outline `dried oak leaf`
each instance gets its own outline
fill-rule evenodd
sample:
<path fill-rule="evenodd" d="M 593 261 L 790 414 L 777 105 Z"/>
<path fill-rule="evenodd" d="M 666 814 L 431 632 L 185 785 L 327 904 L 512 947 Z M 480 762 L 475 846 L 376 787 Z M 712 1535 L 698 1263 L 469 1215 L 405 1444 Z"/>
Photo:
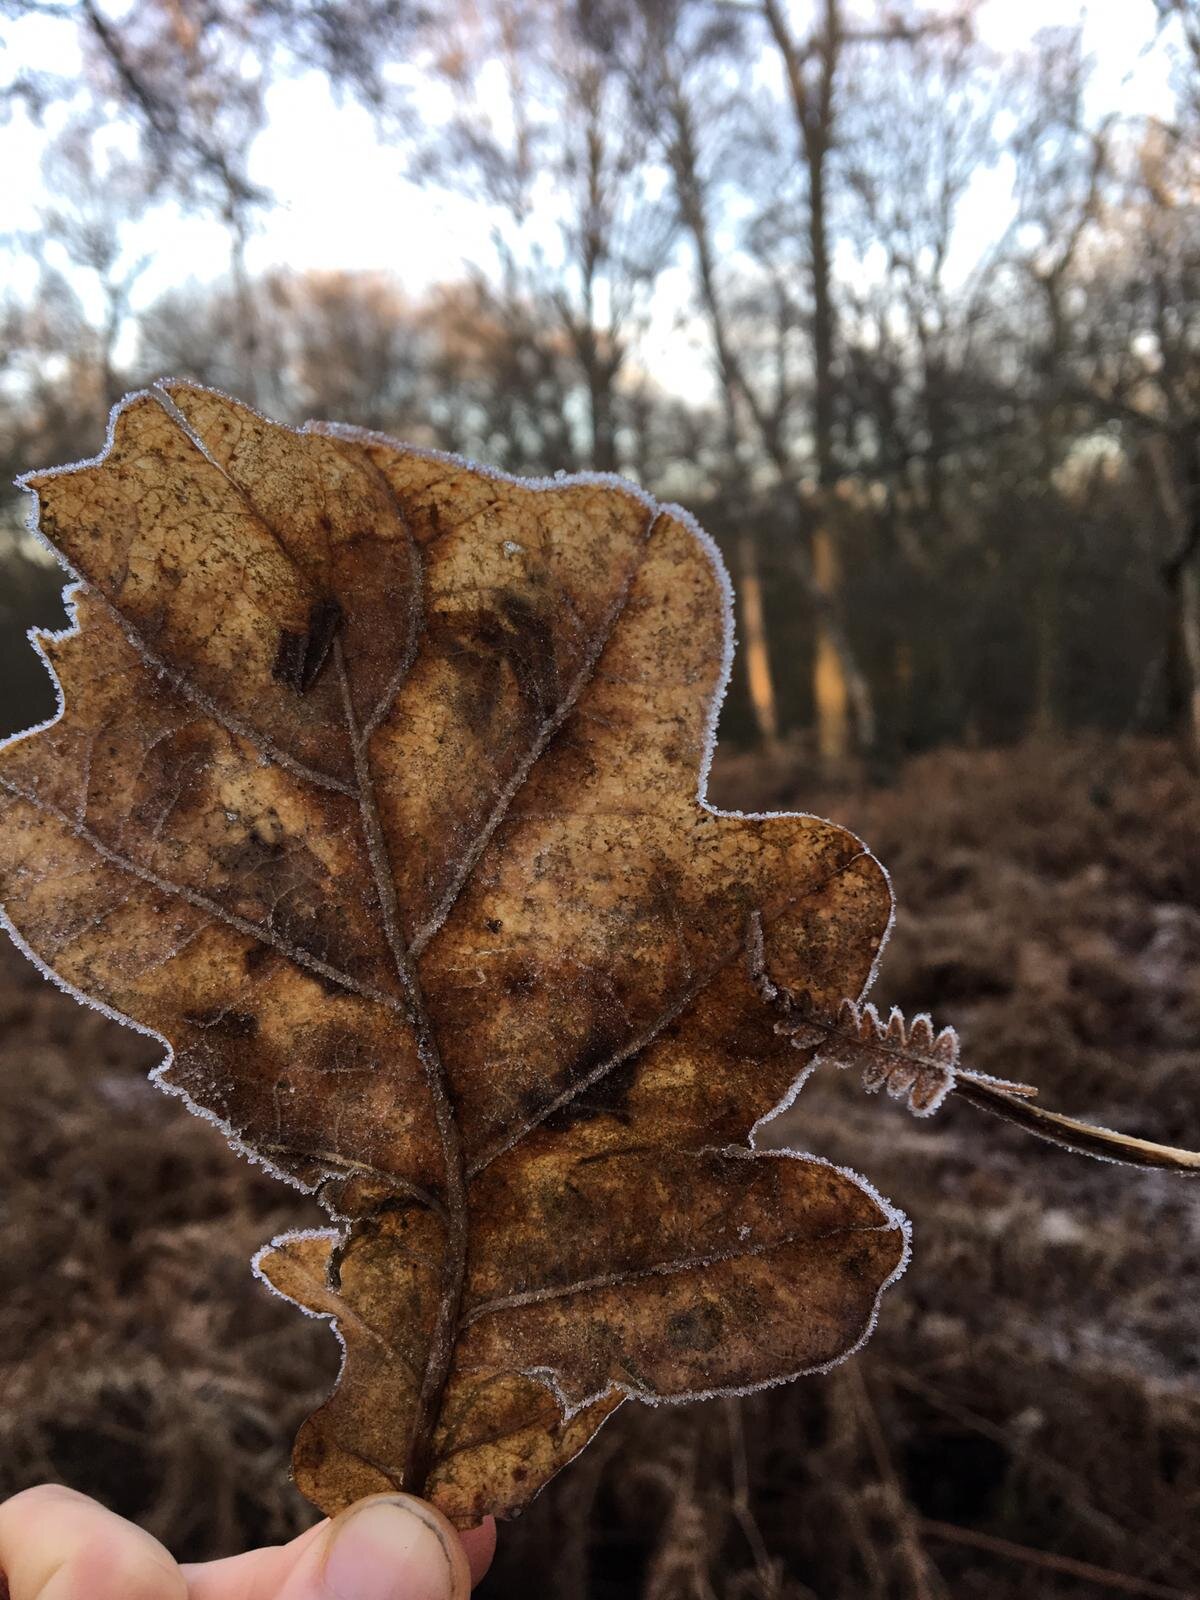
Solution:
<path fill-rule="evenodd" d="M 263 1277 L 304 1309 L 334 1318 L 346 1352 L 336 1391 L 299 1433 L 295 1481 L 325 1512 L 397 1484 L 426 1494 L 460 1525 L 517 1509 L 582 1446 L 624 1397 L 675 1399 L 775 1382 L 838 1360 L 862 1340 L 905 1252 L 905 1223 L 860 1180 L 812 1157 L 754 1151 L 751 1130 L 792 1094 L 816 1048 L 793 1039 L 761 992 L 765 973 L 821 1016 L 866 988 L 892 912 L 886 876 L 857 838 L 815 817 L 720 814 L 700 797 L 731 645 L 726 581 L 716 551 L 684 516 L 611 479 L 525 484 L 345 429 L 283 429 L 217 393 L 169 382 L 120 406 L 105 455 L 79 467 L 31 475 L 43 533 L 78 577 L 75 630 L 41 641 L 64 694 L 60 715 L 0 753 L 0 898 L 23 948 L 75 993 L 158 1035 L 168 1048 L 156 1078 L 277 1174 L 318 1193 L 341 1231 L 284 1236 L 259 1257 Z"/>

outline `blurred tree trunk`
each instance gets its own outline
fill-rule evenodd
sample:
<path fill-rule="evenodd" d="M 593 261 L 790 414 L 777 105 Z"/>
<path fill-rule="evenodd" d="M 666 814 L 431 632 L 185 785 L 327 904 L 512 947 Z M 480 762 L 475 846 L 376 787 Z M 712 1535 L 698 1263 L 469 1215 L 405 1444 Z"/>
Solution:
<path fill-rule="evenodd" d="M 840 655 L 827 627 L 819 627 L 816 640 L 813 687 L 817 729 L 817 752 L 822 769 L 828 772 L 843 767 L 850 753 L 850 692 Z M 832 598 L 839 592 L 840 572 L 837 546 L 826 525 L 819 525 L 812 535 L 813 568 L 818 587 Z"/>
<path fill-rule="evenodd" d="M 836 397 L 835 351 L 836 325 L 828 215 L 828 159 L 834 143 L 834 94 L 844 38 L 840 0 L 823 0 L 823 21 L 806 42 L 793 37 L 781 0 L 762 0 L 762 11 L 784 67 L 801 158 L 807 176 L 806 241 L 812 296 L 813 401 L 812 422 L 817 481 L 815 512 L 807 563 L 820 604 L 816 610 L 813 693 L 819 758 L 824 768 L 843 764 L 850 749 L 849 705 L 854 707 L 854 730 L 859 748 L 868 753 L 875 743 L 876 725 L 871 691 L 849 648 L 841 613 L 841 567 L 834 524 L 834 490 L 839 476 L 835 451 Z M 806 63 L 815 58 L 815 73 L 809 78 Z"/>
<path fill-rule="evenodd" d="M 767 750 L 777 745 L 781 732 L 763 601 L 757 538 L 749 525 L 750 490 L 742 459 L 742 425 L 738 407 L 739 396 L 747 401 L 753 414 L 757 411 L 729 337 L 724 307 L 716 281 L 713 242 L 706 197 L 699 170 L 692 110 L 678 82 L 669 80 L 668 153 L 682 222 L 693 243 L 701 299 L 716 359 L 724 431 L 725 469 L 732 515 L 736 522 L 738 584 L 748 697 L 760 742 Z"/>
<path fill-rule="evenodd" d="M 561 311 L 584 373 L 588 396 L 591 469 L 610 473 L 618 470 L 612 386 L 621 360 L 614 338 L 604 339 L 597 320 L 597 281 L 604 259 L 614 242 L 605 236 L 611 218 L 605 192 L 607 141 L 601 80 L 596 73 L 583 73 L 580 96 L 586 118 L 583 141 L 585 172 L 577 229 L 577 247 L 582 288 L 582 316 L 573 315 L 565 296 L 559 295 Z"/>
<path fill-rule="evenodd" d="M 830 221 L 831 161 L 837 141 L 837 89 L 847 45 L 911 42 L 935 33 L 964 33 L 967 12 L 955 12 L 935 17 L 903 15 L 881 6 L 878 24 L 846 26 L 842 0 L 818 0 L 816 21 L 805 39 L 793 34 L 785 0 L 761 0 L 761 13 L 781 60 L 796 133 L 798 156 L 806 175 L 805 246 L 812 299 L 811 337 L 813 360 L 812 430 L 817 482 L 809 558 L 812 580 L 822 600 L 817 609 L 814 679 L 818 748 L 826 765 L 842 761 L 851 743 L 848 707 L 852 709 L 854 739 L 860 751 L 870 756 L 876 744 L 876 722 L 871 686 L 859 669 L 846 637 L 836 500 L 840 471 L 837 455 L 838 333 Z M 936 437 L 931 455 L 943 449 L 944 439 Z M 936 434 L 943 417 L 939 411 L 932 420 Z"/>
<path fill-rule="evenodd" d="M 818 433 L 822 455 L 824 488 L 810 499 L 801 489 L 780 416 L 764 405 L 746 374 L 734 342 L 718 282 L 709 193 L 701 173 L 696 115 L 684 83 L 665 58 L 655 64 L 656 86 L 666 110 L 666 150 L 681 221 L 693 244 L 700 298 L 709 327 L 720 385 L 729 475 L 742 516 L 749 497 L 741 460 L 743 406 L 751 419 L 760 444 L 776 474 L 796 529 L 792 567 L 811 605 L 823 693 L 813 679 L 816 708 L 833 705 L 828 686 L 839 680 L 844 699 L 853 705 L 859 744 L 866 748 L 873 744 L 875 725 L 870 688 L 855 659 L 838 611 L 840 600 L 837 561 L 826 560 L 826 581 L 817 581 L 810 533 L 814 501 L 819 504 L 836 480 L 833 446 L 834 416 L 833 311 L 824 183 L 824 155 L 818 160 L 817 203 L 822 314 L 818 365 L 822 373 Z M 760 736 L 766 744 L 777 738 L 779 726 L 765 625 L 760 600 L 742 608 L 746 631 L 748 688 Z M 739 581 L 761 593 L 756 570 L 747 565 L 754 545 L 739 542 Z M 833 727 L 817 736 L 819 748 L 847 748 L 849 722 L 839 732 Z M 752 643 L 752 627 L 762 626 L 761 640 Z"/>
<path fill-rule="evenodd" d="M 1169 599 L 1169 636 L 1166 648 L 1168 709 L 1179 730 L 1184 753 L 1193 769 L 1200 772 L 1200 433 L 1191 433 L 1181 441 L 1176 453 L 1182 457 L 1178 479 L 1185 487 L 1181 496 L 1166 441 L 1160 434 L 1146 442 L 1161 505 L 1175 544 L 1163 567 L 1163 577 Z"/>
<path fill-rule="evenodd" d="M 779 725 L 775 689 L 771 666 L 756 538 L 744 524 L 737 537 L 737 589 L 740 602 L 740 619 L 748 695 L 758 737 L 764 749 L 770 751 L 778 747 Z"/>
<path fill-rule="evenodd" d="M 260 342 L 254 292 L 246 266 L 246 248 L 248 240 L 248 220 L 244 208 L 230 204 L 225 220 L 230 232 L 231 250 L 231 276 L 237 312 L 236 339 L 237 366 L 240 373 L 240 398 L 254 406 L 259 403 L 258 356 Z"/>
<path fill-rule="evenodd" d="M 1057 561 L 1054 553 L 1044 548 L 1048 540 L 1044 537 L 1034 602 L 1034 685 L 1032 715 L 1032 731 L 1038 738 L 1051 739 L 1059 727 L 1057 703 L 1058 656 L 1058 615 L 1060 602 L 1057 579 Z"/>
<path fill-rule="evenodd" d="M 1176 608 L 1182 670 L 1180 687 L 1184 700 L 1184 737 L 1188 760 L 1194 771 L 1200 773 L 1200 558 L 1194 538 L 1192 558 L 1178 569 Z"/>
<path fill-rule="evenodd" d="M 473 200 L 482 196 L 506 215 L 493 236 L 510 301 L 540 321 L 556 318 L 579 392 L 563 419 L 578 436 L 577 454 L 593 471 L 616 471 L 622 466 L 624 390 L 629 353 L 648 317 L 653 292 L 673 242 L 675 218 L 658 200 L 659 174 L 650 172 L 650 135 L 631 109 L 622 75 L 613 71 L 599 20 L 570 0 L 477 0 L 477 4 L 435 7 L 429 17 L 444 35 L 433 59 L 434 70 L 452 91 L 456 108 L 450 122 L 431 126 L 425 168 L 435 181 L 459 187 Z"/>

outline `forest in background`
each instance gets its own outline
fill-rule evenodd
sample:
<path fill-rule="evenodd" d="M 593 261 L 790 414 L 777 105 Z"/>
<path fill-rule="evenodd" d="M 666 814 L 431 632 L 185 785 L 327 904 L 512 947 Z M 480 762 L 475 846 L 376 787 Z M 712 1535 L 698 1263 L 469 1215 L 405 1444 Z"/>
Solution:
<path fill-rule="evenodd" d="M 998 56 L 980 42 L 973 5 L 766 0 L 373 0 L 356 7 L 296 0 L 147 0 L 127 9 L 85 0 L 4 0 L 0 12 L 12 34 L 34 14 L 71 28 L 85 67 L 80 77 L 25 72 L 0 55 L 0 104 L 49 128 L 40 226 L 3 241 L 37 276 L 0 302 L 0 476 L 93 454 L 114 400 L 164 372 L 217 385 L 283 420 L 338 419 L 526 474 L 613 469 L 690 508 L 723 548 L 737 589 L 739 656 L 721 735 L 733 744 L 796 748 L 828 777 L 850 766 L 884 775 L 906 754 L 943 743 L 988 744 L 1088 728 L 1173 734 L 1200 759 L 1200 3 L 1156 0 L 1173 87 L 1159 114 L 1131 117 L 1096 106 L 1079 28 L 1045 29 L 1020 55 Z M 406 293 L 402 269 L 423 246 L 397 218 L 398 272 L 249 272 L 246 248 L 275 202 L 250 174 L 273 83 L 312 70 L 372 113 L 407 173 L 478 206 L 481 252 L 454 280 Z M 22 497 L 9 491 L 0 520 L 0 732 L 50 712 L 52 694 L 22 629 L 56 621 L 59 576 L 24 535 Z M 229 230 L 229 275 L 210 285 L 188 280 L 148 303 L 137 290 L 150 258 L 130 247 L 135 225 L 171 212 L 211 215 Z M 705 349 L 712 382 L 692 394 L 655 371 L 650 334 L 665 302 Z M 1011 210 L 975 251 L 980 173 L 1000 174 Z"/>

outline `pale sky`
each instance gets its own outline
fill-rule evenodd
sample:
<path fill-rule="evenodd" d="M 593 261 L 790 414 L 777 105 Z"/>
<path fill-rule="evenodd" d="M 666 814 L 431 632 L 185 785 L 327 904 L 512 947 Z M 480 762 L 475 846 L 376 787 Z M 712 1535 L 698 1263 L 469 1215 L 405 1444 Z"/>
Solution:
<path fill-rule="evenodd" d="M 381 144 L 369 114 L 352 104 L 335 105 L 323 78 L 314 73 L 278 84 L 269 95 L 269 124 L 252 149 L 252 176 L 278 197 L 248 247 L 248 263 L 253 273 L 281 265 L 297 269 L 386 269 L 415 297 L 433 283 L 460 278 L 471 265 L 489 262 L 488 226 L 477 205 L 405 179 L 403 148 Z M 978 20 L 985 42 L 1006 53 L 1023 47 L 1039 28 L 1085 19 L 1085 47 L 1095 56 L 1094 110 L 1161 111 L 1169 104 L 1169 70 L 1164 51 L 1154 45 L 1156 13 L 1151 0 L 985 0 Z M 131 230 L 130 255 L 153 257 L 137 288 L 135 307 L 188 280 L 219 278 L 228 265 L 228 237 L 217 224 L 176 215 L 164 208 Z M 39 159 L 56 116 L 40 131 L 18 110 L 0 133 L 0 169 L 5 178 L 0 211 L 0 236 L 36 226 L 38 203 L 45 203 Z M 659 357 L 669 367 L 671 387 L 690 386 L 706 368 L 700 342 L 679 330 L 677 312 L 689 299 L 690 289 L 680 272 L 665 278 L 646 356 L 663 377 Z M 69 74 L 77 67 L 71 26 L 36 15 L 8 25 L 4 62 Z M 969 198 L 962 225 L 985 246 L 1005 208 L 1004 180 L 984 173 Z M 12 263 L 8 281 L 19 291 L 33 286 L 32 264 Z"/>

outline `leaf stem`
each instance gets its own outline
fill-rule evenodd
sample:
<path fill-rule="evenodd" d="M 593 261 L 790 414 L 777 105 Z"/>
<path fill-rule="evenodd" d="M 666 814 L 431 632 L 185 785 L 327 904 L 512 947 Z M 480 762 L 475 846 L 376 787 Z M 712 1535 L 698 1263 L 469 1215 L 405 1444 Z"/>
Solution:
<path fill-rule="evenodd" d="M 1041 1107 L 1036 1102 L 962 1073 L 953 1084 L 954 1092 L 962 1099 L 1047 1141 L 1074 1152 L 1128 1165 L 1200 1175 L 1200 1153 L 1161 1144 L 1099 1127 Z"/>

